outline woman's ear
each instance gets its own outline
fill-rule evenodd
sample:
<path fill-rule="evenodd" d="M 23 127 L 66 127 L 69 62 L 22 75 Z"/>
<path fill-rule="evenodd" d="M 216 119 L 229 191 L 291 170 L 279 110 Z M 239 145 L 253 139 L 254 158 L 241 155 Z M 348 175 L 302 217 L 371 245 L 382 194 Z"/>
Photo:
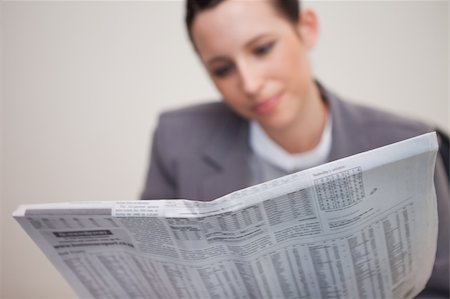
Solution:
<path fill-rule="evenodd" d="M 301 9 L 299 13 L 299 19 L 300 21 L 297 27 L 298 32 L 303 42 L 304 42 L 308 49 L 310 49 L 314 47 L 317 41 L 319 33 L 319 28 L 318 19 L 316 13 L 311 9 L 306 7 Z"/>

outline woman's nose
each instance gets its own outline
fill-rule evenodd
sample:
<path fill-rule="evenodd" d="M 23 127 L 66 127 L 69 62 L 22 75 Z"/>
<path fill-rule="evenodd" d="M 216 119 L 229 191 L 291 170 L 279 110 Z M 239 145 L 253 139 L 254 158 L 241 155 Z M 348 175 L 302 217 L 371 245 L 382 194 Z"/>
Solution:
<path fill-rule="evenodd" d="M 262 86 L 263 82 L 263 77 L 261 73 L 255 65 L 246 64 L 239 66 L 239 71 L 241 87 L 244 92 L 249 96 L 253 97 L 258 95 Z"/>

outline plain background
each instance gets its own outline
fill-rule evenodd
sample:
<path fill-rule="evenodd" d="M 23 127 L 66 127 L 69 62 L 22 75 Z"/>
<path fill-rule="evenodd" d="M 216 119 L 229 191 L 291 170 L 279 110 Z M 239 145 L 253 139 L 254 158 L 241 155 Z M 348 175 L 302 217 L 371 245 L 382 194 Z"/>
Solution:
<path fill-rule="evenodd" d="M 1 154 L 0 158 L 1 222 L 1 298 L 76 298 L 67 284 L 11 217 L 12 212 L 19 204 L 87 200 L 132 200 L 138 198 L 146 172 L 152 133 L 159 111 L 217 98 L 217 94 L 207 78 L 187 40 L 183 25 L 183 3 L 179 1 L 116 2 L 23 2 L 7 1 L 1 3 L 1 81 L 0 130 Z M 321 23 L 321 38 L 311 57 L 317 77 L 327 86 L 347 99 L 423 120 L 449 130 L 448 103 L 449 5 L 447 1 L 320 2 L 306 3 L 316 9 Z"/>

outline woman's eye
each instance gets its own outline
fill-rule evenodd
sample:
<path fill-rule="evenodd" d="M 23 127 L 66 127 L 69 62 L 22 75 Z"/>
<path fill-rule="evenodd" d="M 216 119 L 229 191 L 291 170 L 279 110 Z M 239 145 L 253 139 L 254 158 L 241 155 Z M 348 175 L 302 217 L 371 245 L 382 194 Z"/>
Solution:
<path fill-rule="evenodd" d="M 223 65 L 225 66 L 218 67 L 212 70 L 212 73 L 215 77 L 222 78 L 226 77 L 232 71 L 233 67 L 232 65 Z"/>
<path fill-rule="evenodd" d="M 264 44 L 255 48 L 253 51 L 254 54 L 258 56 L 263 56 L 269 53 L 272 49 L 275 43 L 276 42 L 270 42 L 265 44 Z"/>

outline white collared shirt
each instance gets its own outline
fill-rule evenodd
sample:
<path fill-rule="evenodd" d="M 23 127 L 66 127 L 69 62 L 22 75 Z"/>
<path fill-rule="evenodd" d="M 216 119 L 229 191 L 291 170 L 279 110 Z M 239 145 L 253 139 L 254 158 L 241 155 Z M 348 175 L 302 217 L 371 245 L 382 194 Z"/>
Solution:
<path fill-rule="evenodd" d="M 271 139 L 257 122 L 250 122 L 250 130 L 249 135 L 251 148 L 255 154 L 267 162 L 289 173 L 305 169 L 319 165 L 328 161 L 327 160 L 331 149 L 331 133 L 332 125 L 331 116 L 328 116 L 327 122 L 322 134 L 319 144 L 313 149 L 303 153 L 295 154 L 291 154 L 286 151 Z"/>

